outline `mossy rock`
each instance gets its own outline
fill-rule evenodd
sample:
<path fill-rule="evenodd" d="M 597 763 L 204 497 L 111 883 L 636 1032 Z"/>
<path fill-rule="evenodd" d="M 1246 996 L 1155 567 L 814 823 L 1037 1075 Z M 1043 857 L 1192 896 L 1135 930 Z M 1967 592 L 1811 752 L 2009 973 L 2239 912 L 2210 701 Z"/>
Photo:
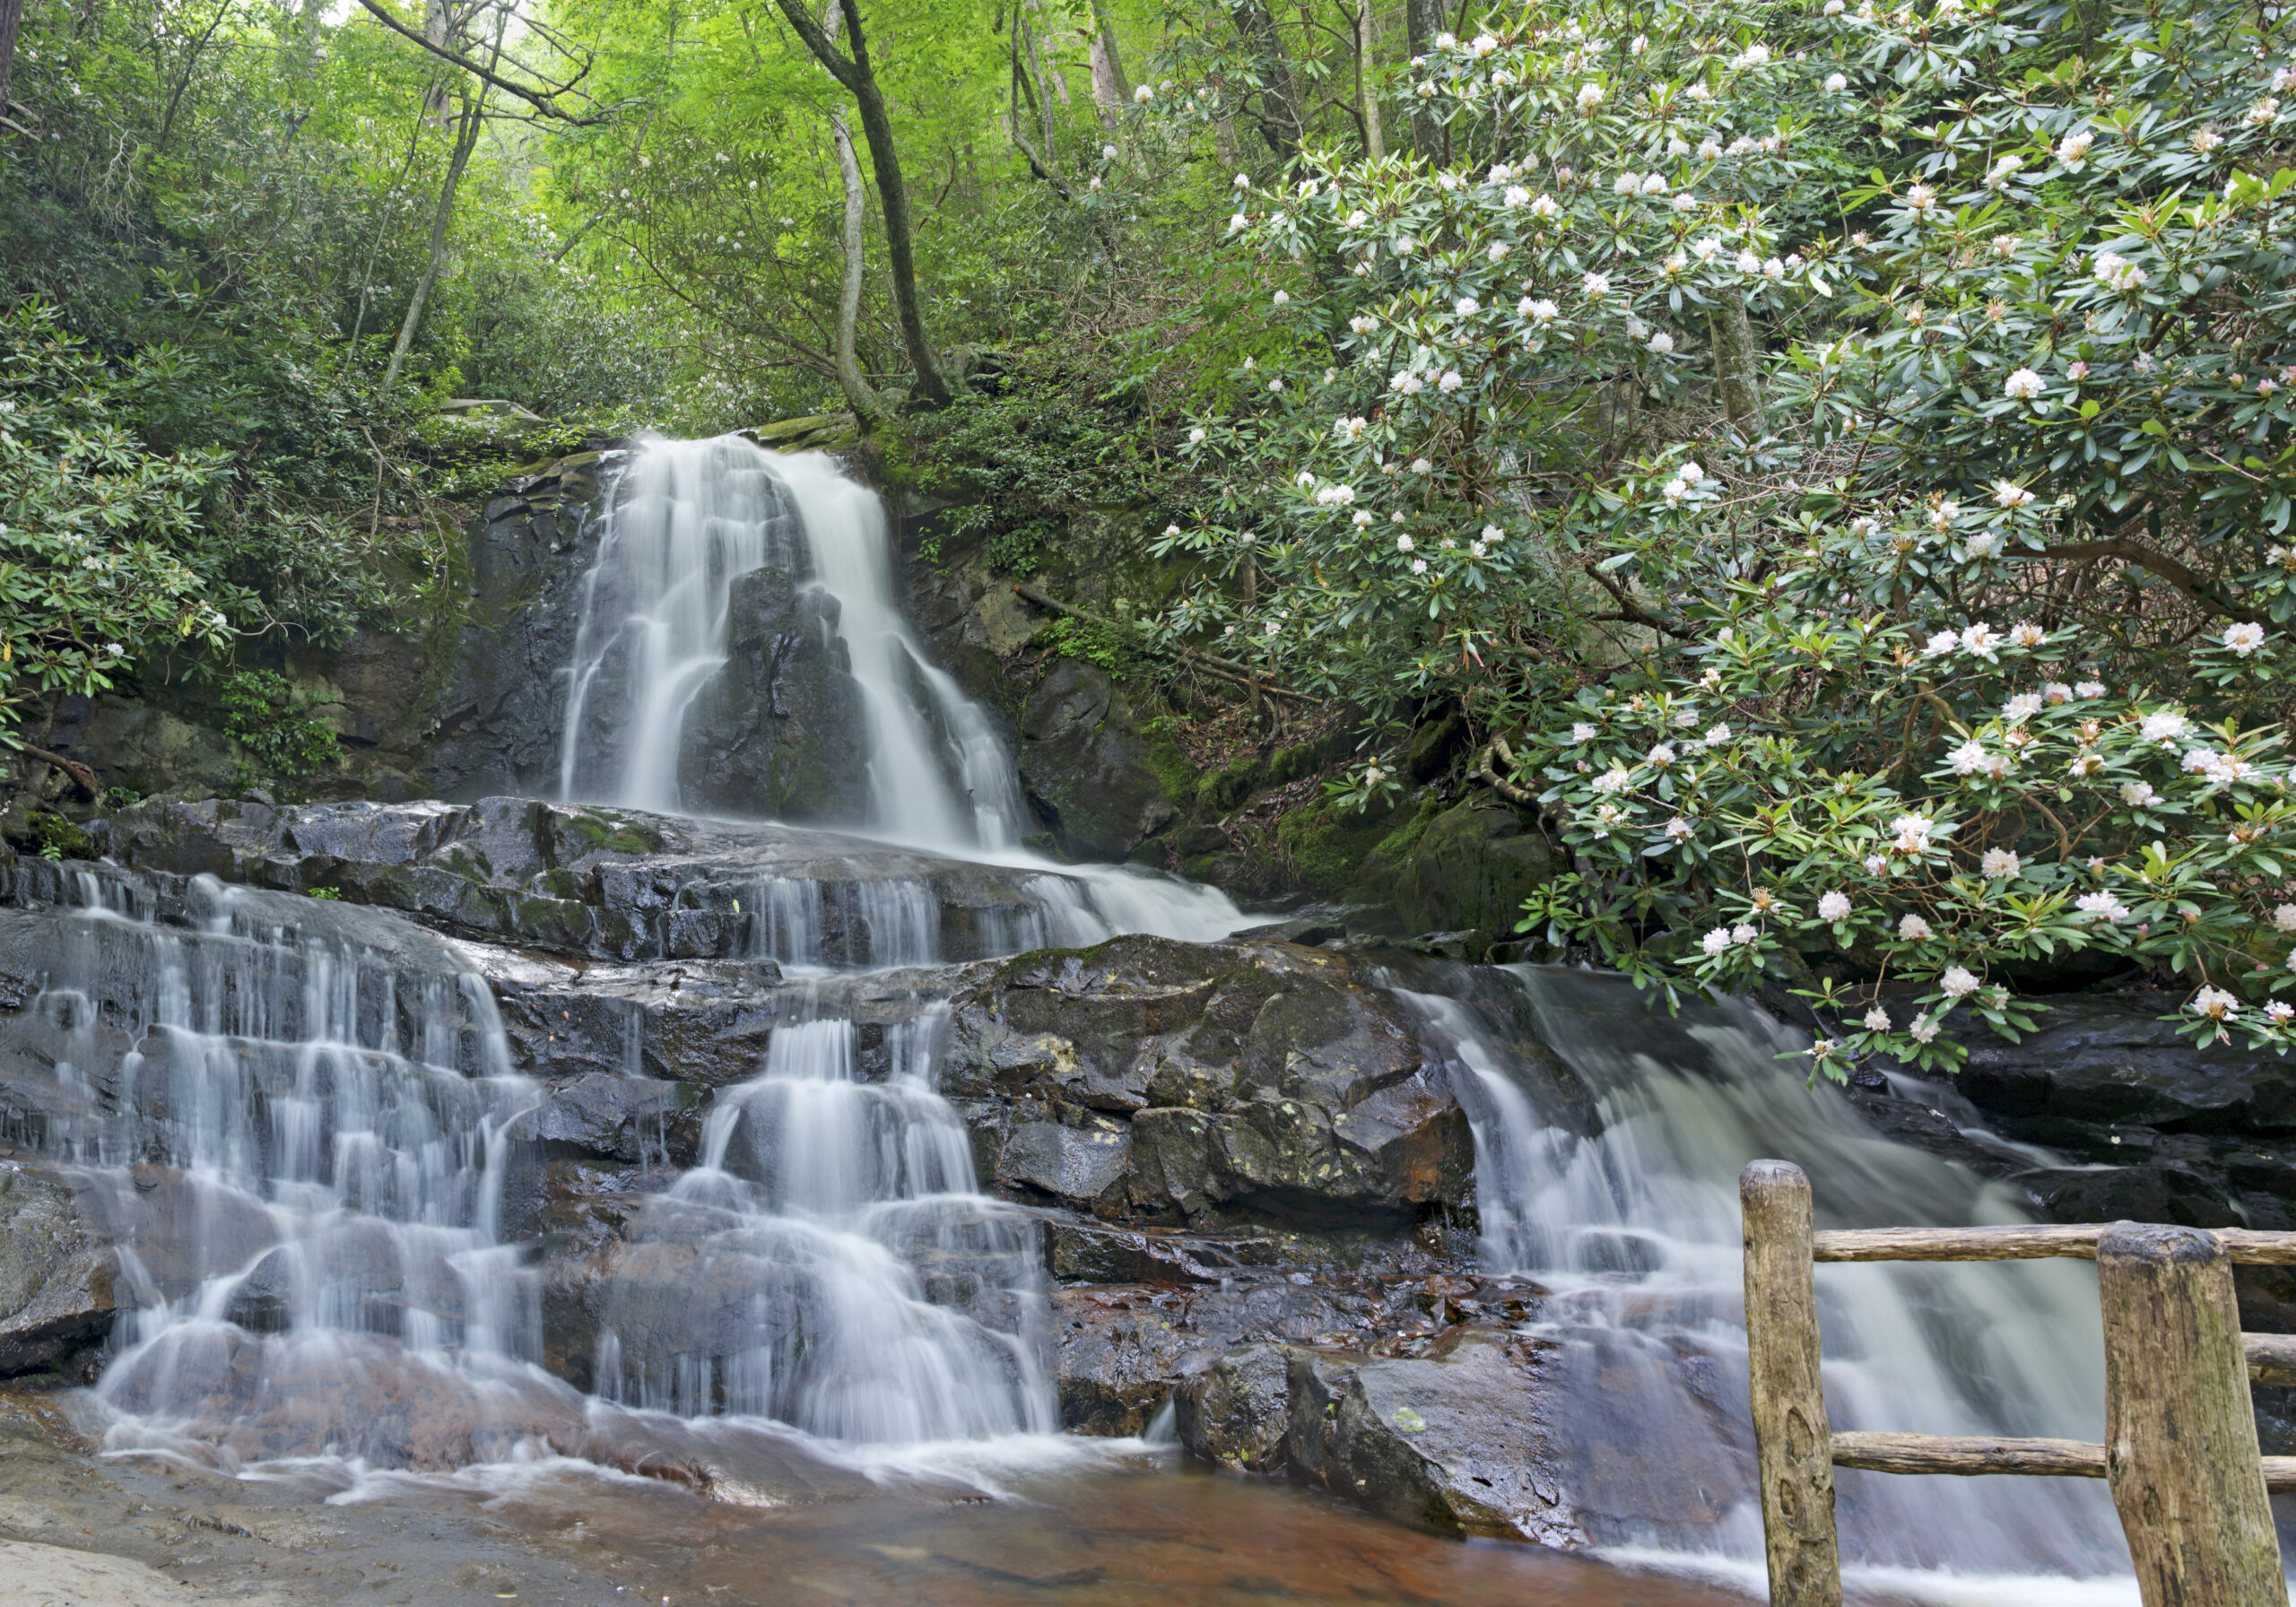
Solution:
<path fill-rule="evenodd" d="M 609 818 L 587 812 L 577 812 L 557 818 L 558 829 L 573 836 L 583 847 L 577 852 L 608 852 L 639 855 L 659 852 L 663 844 L 657 830 L 642 822 Z"/>
<path fill-rule="evenodd" d="M 1296 866 L 1299 879 L 1309 890 L 1328 897 L 1349 896 L 1361 891 L 1361 873 L 1365 861 L 1396 827 L 1397 808 L 1375 804 L 1360 813 L 1339 804 L 1326 802 L 1285 815 L 1277 827 L 1278 841 Z"/>
<path fill-rule="evenodd" d="M 1362 868 L 1361 886 L 1392 904 L 1411 932 L 1476 931 L 1500 939 L 1512 933 L 1525 899 L 1553 875 L 1553 849 L 1545 837 L 1518 811 L 1480 795 L 1446 810 L 1425 807 L 1378 845 Z"/>
<path fill-rule="evenodd" d="M 1224 769 L 1204 775 L 1196 784 L 1196 792 L 1198 806 L 1211 812 L 1227 814 L 1241 805 L 1260 786 L 1263 772 L 1256 759 L 1239 759 Z"/>

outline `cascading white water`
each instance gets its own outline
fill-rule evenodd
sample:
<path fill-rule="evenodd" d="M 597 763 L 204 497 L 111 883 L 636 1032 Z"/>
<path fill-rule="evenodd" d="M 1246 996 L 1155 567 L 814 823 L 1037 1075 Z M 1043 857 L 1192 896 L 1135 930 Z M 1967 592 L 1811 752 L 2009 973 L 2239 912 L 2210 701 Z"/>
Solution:
<path fill-rule="evenodd" d="M 1023 1214 L 978 1192 L 966 1127 L 933 1087 L 932 1039 L 939 1017 L 930 1014 L 887 1032 L 888 1071 L 881 1081 L 862 1080 L 852 1023 L 824 1019 L 784 1026 L 774 1034 L 763 1073 L 721 1098 L 707 1125 L 705 1158 L 631 1227 L 632 1242 L 692 1249 L 666 1287 L 636 1279 L 617 1290 L 599 1345 L 598 1387 L 610 1399 L 689 1414 L 765 1415 L 833 1439 L 902 1444 L 1055 1429 L 1054 1393 L 1041 1366 L 1044 1282 L 1031 1224 Z"/>
<path fill-rule="evenodd" d="M 587 577 L 569 689 L 561 765 L 561 795 L 673 812 L 680 807 L 679 756 L 688 712 L 702 688 L 725 664 L 730 583 L 769 564 L 801 577 L 835 598 L 837 628 L 868 725 L 870 816 L 853 824 L 902 842 L 949 852 L 1006 849 L 1025 836 L 1025 813 L 1010 759 L 985 714 L 924 651 L 900 610 L 883 504 L 822 454 L 778 455 L 732 436 L 698 441 L 652 440 L 639 451 L 620 482 L 595 565 Z"/>
<path fill-rule="evenodd" d="M 687 713 L 700 690 L 724 665 L 730 581 L 769 564 L 794 571 L 800 559 L 804 534 L 761 450 L 737 437 L 657 444 L 637 454 L 622 476 L 595 565 L 585 579 L 583 608 L 570 674 L 560 780 L 560 795 L 674 812 L 678 807 L 678 756 Z"/>
<path fill-rule="evenodd" d="M 491 992 L 438 939 L 408 925 L 360 938 L 355 918 L 312 900 L 192 880 L 179 925 L 157 924 L 136 882 L 92 873 L 80 878 L 83 913 L 65 922 L 48 986 L 32 1004 L 60 1083 L 86 1094 L 85 1111 L 50 1117 L 32 1137 L 45 1151 L 90 1168 L 121 1247 L 123 1320 L 99 1393 L 118 1413 L 111 1442 L 144 1446 L 182 1430 L 234 1454 L 291 1444 L 389 1458 L 404 1451 L 396 1424 L 374 1422 L 366 1409 L 420 1372 L 432 1396 L 564 1393 L 520 1361 L 540 1353 L 540 1314 L 534 1281 L 497 1241 L 509 1124 L 538 1093 L 514 1071 Z"/>
<path fill-rule="evenodd" d="M 1693 1470 L 1747 1463 L 1737 1172 L 1757 1156 L 1793 1160 L 1811 1175 L 1822 1225 L 1944 1224 L 2029 1220 L 2005 1189 L 1876 1133 L 1834 1091 L 1807 1089 L 1777 1057 L 1804 1047 L 1750 1005 L 1688 1010 L 1675 1021 L 1655 1016 L 1622 978 L 1509 967 L 1535 1038 L 1558 1054 L 1594 1100 L 1593 1129 L 1503 1045 L 1506 1035 L 1457 998 L 1405 995 L 1457 1054 L 1454 1082 L 1473 1117 L 1477 1142 L 1477 1189 L 1486 1256 L 1496 1268 L 1529 1274 L 1552 1291 L 1539 1331 L 1562 1351 L 1574 1377 L 1602 1382 L 1572 1393 L 1573 1410 L 1602 1417 L 1584 1438 Z M 2093 1271 L 2073 1263 L 1824 1266 L 1818 1275 L 1829 1406 L 1837 1428 L 2100 1438 L 2103 1361 Z M 1850 1577 L 1921 1599 L 2117 1599 L 2126 1555 L 2102 1487 L 2081 1481 L 1917 1479 L 1843 1472 L 1839 1508 Z M 1761 1554 L 1759 1515 L 1748 1500 L 1716 1521 L 1622 1523 L 1601 1538 L 1615 1547 L 1755 1568 Z M 2098 1578 L 2099 1597 L 2032 1575 Z"/>
<path fill-rule="evenodd" d="M 869 717 L 873 818 L 868 826 L 897 840 L 952 852 L 1010 848 L 1026 834 L 1025 813 L 1011 758 L 983 712 L 925 652 L 899 608 L 891 546 L 882 504 L 874 494 L 845 476 L 831 458 L 819 453 L 783 456 L 760 453 L 791 495 L 800 514 L 816 576 L 839 604 L 839 629 Z"/>

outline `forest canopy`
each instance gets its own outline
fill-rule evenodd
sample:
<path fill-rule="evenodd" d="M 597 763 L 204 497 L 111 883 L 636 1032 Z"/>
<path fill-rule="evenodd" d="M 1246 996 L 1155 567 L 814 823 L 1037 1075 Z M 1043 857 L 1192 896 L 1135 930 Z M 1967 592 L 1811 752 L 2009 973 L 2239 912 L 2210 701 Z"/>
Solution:
<path fill-rule="evenodd" d="M 1844 1023 L 1813 1061 L 1836 1076 L 1866 1054 L 1948 1064 L 1957 1010 L 2014 1033 L 2031 1019 L 2018 980 L 2092 955 L 2178 981 L 2194 1036 L 2296 1044 L 2296 898 L 2285 734 L 2296 581 L 2289 422 L 2295 44 L 2275 9 L 2196 1 L 1458 4 L 1250 0 L 0 0 L 0 738 L 53 696 L 219 668 L 262 640 L 321 641 L 447 604 L 465 506 L 522 458 L 647 429 L 702 434 L 813 413 L 848 413 L 873 473 L 978 505 L 1013 572 L 1074 510 L 1113 507 L 1184 579 L 1122 644 L 1342 708 L 1360 746 L 1331 796 L 1358 809 L 1395 796 L 1412 732 L 1463 723 L 1461 780 L 1524 810 L 1565 852 L 1523 928 L 1534 953 L 1590 956 L 1669 992 L 1784 981 Z M 445 404 L 478 397 L 534 414 L 504 440 Z"/>

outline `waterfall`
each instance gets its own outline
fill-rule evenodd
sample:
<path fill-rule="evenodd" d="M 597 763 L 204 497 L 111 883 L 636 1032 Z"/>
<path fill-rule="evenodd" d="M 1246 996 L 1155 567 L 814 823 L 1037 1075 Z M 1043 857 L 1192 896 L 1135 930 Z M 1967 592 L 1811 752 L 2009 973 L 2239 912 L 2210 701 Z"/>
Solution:
<path fill-rule="evenodd" d="M 880 1082 L 860 1078 L 852 1022 L 822 1018 L 776 1030 L 761 1075 L 722 1096 L 708 1121 L 704 1158 L 631 1227 L 631 1241 L 689 1248 L 668 1281 L 634 1279 L 615 1285 L 599 1345 L 598 1389 L 606 1398 L 685 1415 L 759 1414 L 836 1440 L 904 1444 L 1056 1429 L 1054 1393 L 1042 1368 L 1044 1284 L 1032 1224 L 1023 1213 L 978 1193 L 966 1127 L 932 1085 L 932 1046 L 937 1012 L 888 1031 L 889 1074 Z"/>
<path fill-rule="evenodd" d="M 865 816 L 850 823 L 895 840 L 947 852 L 1009 849 L 1026 835 L 1026 813 L 1009 756 L 987 717 L 926 654 L 900 608 L 891 547 L 882 503 L 822 454 L 778 455 L 733 436 L 697 441 L 650 440 L 636 456 L 618 484 L 596 562 L 587 577 L 569 686 L 560 771 L 561 795 L 674 813 L 683 806 L 678 763 L 690 711 L 707 683 L 726 666 L 730 586 L 737 578 L 765 567 L 780 568 L 833 602 L 834 630 L 865 717 L 869 793 Z"/>
<path fill-rule="evenodd" d="M 1688 1008 L 1674 1021 L 1657 1014 L 1622 977 L 1518 966 L 1474 1003 L 1428 994 L 1405 994 L 1455 1056 L 1453 1080 L 1474 1126 L 1483 1255 L 1495 1269 L 1528 1275 L 1551 1292 L 1536 1331 L 1561 1351 L 1570 1381 L 1561 1393 L 1582 1439 L 1631 1463 L 1640 1453 L 1706 1480 L 1732 1465 L 1751 1483 L 1736 1174 L 1749 1159 L 1786 1158 L 1809 1172 L 1822 1226 L 1953 1225 L 2029 1220 L 2003 1187 L 1878 1134 L 1834 1090 L 1808 1088 L 1777 1058 L 1805 1046 L 1749 1004 Z M 2083 1264 L 2040 1262 L 1987 1265 L 1857 1264 L 1817 1269 L 1828 1401 L 1836 1428 L 2100 1439 L 2104 1372 L 2094 1272 Z M 2125 1574 L 2127 1560 L 2107 1492 L 2089 1481 L 1894 1477 L 1847 1471 L 1837 1473 L 1843 1546 L 1852 1582 L 1912 1589 L 1911 1569 L 1974 1576 Z M 1597 1535 L 1607 1546 L 1759 1577 L 1761 1521 L 1748 1488 L 1733 1511 L 1684 1497 L 1678 1524 L 1640 1516 Z M 1509 1040 L 1544 1045 L 1578 1087 L 1561 1093 L 1553 1068 L 1533 1065 Z M 2044 1600 L 2041 1581 L 2029 1578 L 1987 1599 Z M 1604 1473 L 1588 1469 L 1587 1497 L 1599 1508 Z"/>
<path fill-rule="evenodd" d="M 78 877 L 82 913 L 61 922 L 48 982 L 27 1012 L 39 1035 L 29 1043 L 86 1102 L 33 1134 L 46 1151 L 89 1168 L 100 1211 L 123 1241 L 116 1357 L 99 1390 L 117 1414 L 111 1443 L 195 1440 L 230 1456 L 322 1449 L 391 1460 L 407 1455 L 408 1397 L 422 1394 L 470 1449 L 482 1394 L 548 1411 L 570 1410 L 570 1393 L 527 1364 L 541 1350 L 536 1289 L 498 1242 L 508 1127 L 539 1091 L 515 1073 L 491 994 L 446 943 L 411 924 L 194 877 L 164 925 L 150 886 L 108 870 Z M 401 1401 L 399 1416 L 377 1410 L 386 1395 Z"/>

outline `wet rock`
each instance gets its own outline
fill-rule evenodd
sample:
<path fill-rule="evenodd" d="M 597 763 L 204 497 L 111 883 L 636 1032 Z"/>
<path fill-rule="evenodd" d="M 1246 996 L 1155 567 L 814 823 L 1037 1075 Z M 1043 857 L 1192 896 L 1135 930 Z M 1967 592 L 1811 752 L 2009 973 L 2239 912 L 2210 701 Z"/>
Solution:
<path fill-rule="evenodd" d="M 1140 1433 L 1180 1385 L 1239 1346 L 1256 1343 L 1367 1343 L 1400 1327 L 1427 1328 L 1410 1310 L 1409 1285 L 1333 1286 L 1296 1274 L 1270 1272 L 1236 1274 L 1216 1287 L 1083 1286 L 1055 1290 L 1053 1297 L 1055 1368 L 1065 1427 L 1097 1436 Z"/>
<path fill-rule="evenodd" d="M 467 951 L 493 991 L 518 1070 L 556 1081 L 589 1075 L 636 1075 L 703 1087 L 724 1086 L 757 1074 L 784 1005 L 778 969 L 771 961 L 683 961 L 670 965 L 576 965 L 551 957 L 474 944 Z"/>
<path fill-rule="evenodd" d="M 544 465 L 518 482 L 518 494 L 491 502 L 468 534 L 473 621 L 454 646 L 452 676 L 439 699 L 425 759 L 438 795 L 460 800 L 508 792 L 556 790 L 566 698 L 561 673 L 571 661 L 580 617 L 582 586 L 601 534 L 603 498 L 623 461 L 622 453 L 579 453 Z"/>
<path fill-rule="evenodd" d="M 2069 1122 L 2185 1125 L 2226 1131 L 2296 1129 L 2296 1061 L 2229 1046 L 2195 1047 L 2179 1035 L 2174 1023 L 2156 1019 L 2167 1007 L 2147 1009 L 2144 1001 L 2067 996 L 2051 999 L 2035 1030 L 2013 1046 L 1986 1033 L 1970 1038 L 1969 1061 L 1958 1081 L 1962 1091 L 1983 1109 L 2032 1123 Z"/>
<path fill-rule="evenodd" d="M 1344 957 L 1286 945 L 1199 945 L 1128 936 L 1084 951 L 1044 951 L 1004 961 L 955 997 L 943 1081 L 977 1129 L 995 1140 L 994 1174 L 1003 1181 L 1107 1214 L 1192 1220 L 1247 1197 L 1298 1212 L 1344 1207 L 1405 1212 L 1463 1198 L 1472 1174 L 1472 1139 L 1439 1054 L 1429 1049 L 1385 990 L 1362 981 Z M 1127 1132 L 1129 1146 L 1095 1135 Z"/>
<path fill-rule="evenodd" d="M 1022 1124 L 1005 1140 L 998 1155 L 996 1181 L 1008 1188 L 1022 1185 L 1065 1200 L 1091 1203 L 1113 1194 L 1130 1168 L 1132 1134 L 1111 1127 L 1078 1128 L 1044 1120 Z"/>
<path fill-rule="evenodd" d="M 865 819 L 868 812 L 867 717 L 836 631 L 837 602 L 819 588 L 799 589 L 787 571 L 768 567 L 735 578 L 729 587 L 726 664 L 699 692 L 687 715 L 680 761 L 681 795 L 696 812 L 761 814 L 796 823 Z"/>
<path fill-rule="evenodd" d="M 1263 1236 L 1194 1234 L 1170 1229 L 1120 1227 L 1050 1212 L 1044 1218 L 1044 1261 L 1054 1278 L 1064 1282 L 1126 1283 L 1140 1281 L 1216 1284 L 1242 1269 L 1272 1266 L 1283 1258 L 1283 1241 Z"/>
<path fill-rule="evenodd" d="M 1284 1452 L 1292 1473 L 1384 1516 L 1449 1533 L 1526 1539 L 1553 1546 L 1584 1546 L 1588 1539 L 1575 1513 L 1545 1424 L 1542 1357 L 1535 1342 L 1509 1333 L 1462 1326 L 1424 1358 L 1359 1360 L 1295 1349 L 1289 1355 L 1290 1429 Z"/>
<path fill-rule="evenodd" d="M 377 1467 L 439 1471 L 511 1459 L 536 1445 L 578 1450 L 587 1431 L 585 1403 L 570 1388 L 522 1368 L 505 1367 L 483 1380 L 384 1336 L 326 1332 L 260 1334 L 216 1325 L 186 1331 L 107 1371 L 109 1398 L 126 1412 L 165 1410 L 184 1433 L 244 1461 L 331 1454 L 360 1457 Z"/>
<path fill-rule="evenodd" d="M 141 804 L 91 827 L 97 848 L 125 864 L 183 878 L 201 874 L 287 892 L 326 890 L 343 902 L 395 909 L 448 934 L 565 955 L 614 961 L 730 959 L 778 950 L 802 936 L 807 963 L 859 967 L 901 956 L 875 953 L 880 925 L 901 945 L 933 947 L 951 960 L 1002 951 L 1041 917 L 1045 871 L 977 864 L 810 829 L 692 819 L 504 797 L 465 805 L 346 804 L 274 807 L 237 801 Z"/>
<path fill-rule="evenodd" d="M 553 1088 L 544 1103 L 517 1116 L 505 1131 L 511 1142 L 535 1145 L 550 1156 L 580 1155 L 683 1168 L 693 1164 L 699 1146 L 699 1122 L 692 1117 L 702 1091 L 688 1084 L 592 1073 Z"/>
<path fill-rule="evenodd" d="M 1024 788 L 1064 854 L 1079 860 L 1119 860 L 1176 818 L 1178 810 L 1149 760 L 1149 747 L 1128 700 L 1102 669 L 1074 659 L 1062 659 L 1029 694 L 1019 721 L 1022 741 L 1017 760 Z"/>
<path fill-rule="evenodd" d="M 1243 1346 L 1224 1355 L 1206 1369 L 1184 1381 L 1175 1392 L 1176 1429 L 1182 1442 L 1200 1456 L 1248 1472 L 1273 1472 L 1282 1467 L 1290 1430 L 1289 1357 L 1281 1346 L 1263 1343 Z"/>
<path fill-rule="evenodd" d="M 103 1235 L 88 1221 L 79 1203 L 87 1186 L 53 1169 L 17 1161 L 0 1161 L 0 1376 L 13 1377 L 35 1371 L 67 1371 L 103 1343 L 115 1317 L 115 1260 Z"/>

